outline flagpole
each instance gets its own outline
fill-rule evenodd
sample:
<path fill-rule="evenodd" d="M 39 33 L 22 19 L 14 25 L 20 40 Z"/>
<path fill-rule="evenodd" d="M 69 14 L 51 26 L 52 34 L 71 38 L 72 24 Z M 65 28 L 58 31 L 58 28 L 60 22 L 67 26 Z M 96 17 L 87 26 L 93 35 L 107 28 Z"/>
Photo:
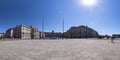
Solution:
<path fill-rule="evenodd" d="M 86 25 L 86 40 L 88 37 L 87 33 L 88 35 L 87 30 L 87 23 Z"/>
<path fill-rule="evenodd" d="M 42 31 L 41 36 L 43 40 L 44 38 L 44 19 L 42 19 Z"/>
<path fill-rule="evenodd" d="M 62 24 L 63 26 L 62 25 L 63 31 L 62 39 L 63 37 L 64 39 L 64 17 L 63 20 Z"/>

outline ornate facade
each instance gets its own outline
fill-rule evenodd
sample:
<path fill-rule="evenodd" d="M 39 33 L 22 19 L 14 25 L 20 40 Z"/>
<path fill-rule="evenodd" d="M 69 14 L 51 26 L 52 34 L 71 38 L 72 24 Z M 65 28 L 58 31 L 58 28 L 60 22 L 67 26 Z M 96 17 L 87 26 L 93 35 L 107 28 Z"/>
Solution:
<path fill-rule="evenodd" d="M 3 38 L 5 34 L 4 33 L 0 33 L 0 38 Z"/>
<path fill-rule="evenodd" d="M 31 28 L 28 26 L 22 25 L 18 25 L 20 26 L 17 26 L 13 29 L 14 33 L 13 31 L 13 36 L 14 38 L 25 39 L 31 39 Z"/>
<path fill-rule="evenodd" d="M 91 38 L 98 37 L 98 32 L 97 32 L 94 30 L 86 26 L 80 26 L 78 27 L 71 27 L 68 31 L 63 34 L 65 38 Z"/>
<path fill-rule="evenodd" d="M 36 39 L 40 38 L 40 33 L 37 28 L 30 26 L 20 25 L 18 25 L 14 28 L 9 29 L 6 31 L 6 35 L 5 33 L 6 38 L 10 38 L 23 39 Z"/>
<path fill-rule="evenodd" d="M 8 38 L 13 38 L 13 28 L 11 28 L 7 30 L 5 34 L 5 37 Z"/>
<path fill-rule="evenodd" d="M 36 28 L 32 26 L 30 26 L 31 30 L 31 38 L 34 39 L 39 39 L 40 37 L 40 33 L 37 28 Z"/>
<path fill-rule="evenodd" d="M 45 32 L 45 37 L 48 38 L 54 39 L 57 38 L 61 38 L 62 37 L 62 33 L 61 32 L 57 32 L 51 31 L 53 32 Z"/>

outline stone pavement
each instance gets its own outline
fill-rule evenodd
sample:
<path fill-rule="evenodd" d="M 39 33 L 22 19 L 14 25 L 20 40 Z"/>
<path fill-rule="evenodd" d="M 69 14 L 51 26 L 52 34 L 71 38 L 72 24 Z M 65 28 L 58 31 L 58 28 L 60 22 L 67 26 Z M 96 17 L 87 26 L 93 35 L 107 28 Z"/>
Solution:
<path fill-rule="evenodd" d="M 120 60 L 120 40 L 116 40 L 115 43 L 111 43 L 109 40 L 105 40 L 89 39 L 69 39 L 65 40 L 65 39 L 63 40 L 22 40 L 6 41 L 0 41 L 0 60 Z"/>

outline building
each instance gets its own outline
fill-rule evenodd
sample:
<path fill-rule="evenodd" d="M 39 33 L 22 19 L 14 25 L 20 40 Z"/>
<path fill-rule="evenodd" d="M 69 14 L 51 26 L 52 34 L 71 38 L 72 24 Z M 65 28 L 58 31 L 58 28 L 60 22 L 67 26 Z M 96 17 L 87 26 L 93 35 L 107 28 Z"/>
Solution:
<path fill-rule="evenodd" d="M 31 30 L 31 38 L 34 39 L 39 39 L 40 37 L 40 33 L 37 28 L 36 28 L 32 26 L 30 26 Z"/>
<path fill-rule="evenodd" d="M 23 25 L 19 25 L 17 26 L 13 29 L 14 33 L 13 31 L 13 36 L 14 38 L 23 39 L 31 39 L 31 28 L 28 26 Z"/>
<path fill-rule="evenodd" d="M 63 37 L 68 38 L 91 38 L 98 37 L 98 32 L 97 32 L 94 30 L 86 26 L 80 26 L 76 27 L 71 27 L 68 31 L 63 34 Z"/>
<path fill-rule="evenodd" d="M 45 38 L 55 39 L 56 38 L 61 38 L 62 37 L 62 33 L 61 32 L 57 32 L 51 31 L 53 32 L 45 32 Z"/>
<path fill-rule="evenodd" d="M 21 25 L 17 25 L 15 28 L 11 28 L 7 30 L 5 36 L 6 38 L 10 38 L 23 39 L 39 39 L 40 37 L 40 33 L 37 28 L 36 28 L 32 26 Z"/>
<path fill-rule="evenodd" d="M 0 38 L 3 38 L 5 34 L 4 33 L 0 33 Z"/>
<path fill-rule="evenodd" d="M 111 36 L 114 36 L 116 38 L 120 38 L 120 34 L 114 34 Z"/>
<path fill-rule="evenodd" d="M 38 29 L 32 26 L 18 25 L 14 28 L 11 28 L 7 30 L 5 35 L 7 39 L 8 38 L 25 39 L 32 39 L 47 38 L 53 38 L 51 39 L 58 38 L 91 38 L 98 37 L 98 32 L 86 26 L 71 27 L 70 29 L 63 33 L 59 32 L 53 32 L 55 31 L 49 32 L 42 32 L 38 31 Z"/>
<path fill-rule="evenodd" d="M 7 30 L 5 34 L 5 37 L 8 38 L 13 38 L 13 28 L 11 28 Z"/>

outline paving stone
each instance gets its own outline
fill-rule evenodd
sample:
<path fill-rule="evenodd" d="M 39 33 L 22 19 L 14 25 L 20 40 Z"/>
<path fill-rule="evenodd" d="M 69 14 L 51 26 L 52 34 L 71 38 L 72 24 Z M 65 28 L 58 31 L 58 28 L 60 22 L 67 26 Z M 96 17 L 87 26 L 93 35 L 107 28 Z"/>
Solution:
<path fill-rule="evenodd" d="M 114 44 L 113 42 L 112 44 L 110 40 L 87 39 L 69 39 L 59 40 L 61 39 L 57 40 L 51 40 L 45 39 L 47 40 L 21 40 L 5 41 L 0 41 L 0 60 L 120 60 L 120 40 L 115 40 Z"/>

